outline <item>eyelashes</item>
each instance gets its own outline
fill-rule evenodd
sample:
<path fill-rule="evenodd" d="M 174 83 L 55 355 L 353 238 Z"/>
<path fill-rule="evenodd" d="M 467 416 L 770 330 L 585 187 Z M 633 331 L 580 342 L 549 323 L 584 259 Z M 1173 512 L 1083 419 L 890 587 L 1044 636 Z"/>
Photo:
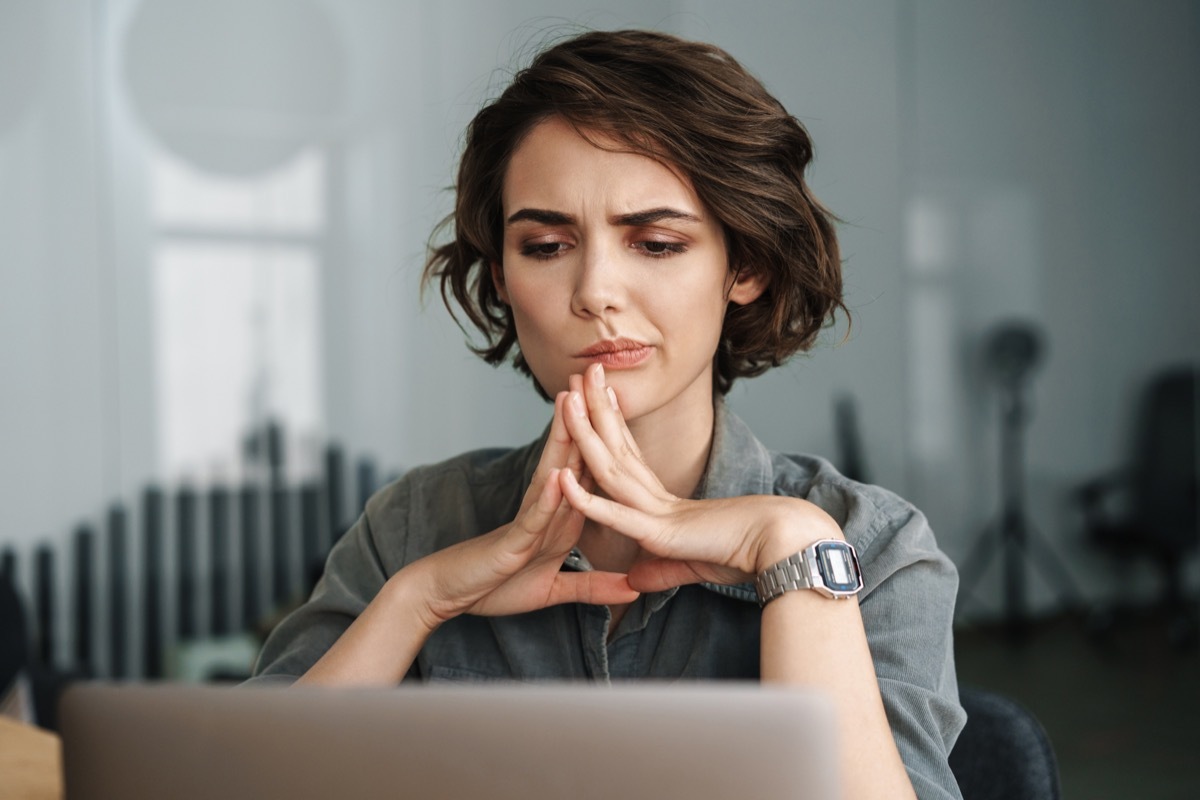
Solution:
<path fill-rule="evenodd" d="M 644 240 L 635 242 L 630 247 L 649 258 L 660 259 L 682 254 L 688 250 L 687 245 L 683 243 L 658 240 Z M 525 257 L 546 261 L 560 257 L 574 247 L 568 242 L 535 242 L 523 244 L 520 249 L 520 254 Z"/>
<path fill-rule="evenodd" d="M 567 248 L 566 244 L 561 242 L 542 242 L 522 245 L 520 252 L 522 256 L 530 257 L 541 260 L 549 260 L 558 256 Z"/>
<path fill-rule="evenodd" d="M 649 240 L 636 243 L 636 246 L 642 250 L 645 255 L 654 258 L 662 258 L 680 254 L 686 252 L 687 248 L 683 243 L 660 241 L 661 240 Z"/>

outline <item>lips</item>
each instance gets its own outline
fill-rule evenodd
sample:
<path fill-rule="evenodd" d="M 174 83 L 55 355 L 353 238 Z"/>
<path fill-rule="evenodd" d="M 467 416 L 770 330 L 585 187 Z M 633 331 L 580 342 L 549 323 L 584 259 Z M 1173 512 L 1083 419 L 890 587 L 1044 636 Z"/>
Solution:
<path fill-rule="evenodd" d="M 600 363 L 609 368 L 626 368 L 636 366 L 649 358 L 653 350 L 652 346 L 627 338 L 599 341 L 576 353 L 573 357 Z"/>

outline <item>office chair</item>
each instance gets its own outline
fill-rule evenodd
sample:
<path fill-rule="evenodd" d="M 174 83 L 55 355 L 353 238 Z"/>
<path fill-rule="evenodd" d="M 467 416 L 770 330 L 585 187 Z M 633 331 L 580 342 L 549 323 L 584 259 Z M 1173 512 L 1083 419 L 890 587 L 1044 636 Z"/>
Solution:
<path fill-rule="evenodd" d="M 967 686 L 959 686 L 960 701 L 968 715 L 968 720 L 949 756 L 949 764 L 965 800 L 1060 800 L 1061 794 L 1057 762 L 1047 734 L 1033 714 L 1008 698 L 994 692 Z"/>
<path fill-rule="evenodd" d="M 1186 558 L 1200 547 L 1200 519 L 1197 438 L 1200 433 L 1197 419 L 1200 414 L 1200 367 L 1184 366 L 1165 370 L 1153 377 L 1144 393 L 1135 427 L 1134 447 L 1129 468 L 1114 474 L 1101 476 L 1082 485 L 1074 493 L 1083 513 L 1086 540 L 1118 558 L 1123 569 L 1131 559 L 1150 558 L 1160 570 L 1162 584 L 1161 605 L 1167 613 L 1171 643 L 1181 649 L 1196 644 L 1197 624 L 1183 592 L 1183 569 Z M 1099 615 L 1099 629 L 1108 626 L 1112 613 Z M 1117 511 L 1115 501 L 1124 499 L 1124 503 Z"/>

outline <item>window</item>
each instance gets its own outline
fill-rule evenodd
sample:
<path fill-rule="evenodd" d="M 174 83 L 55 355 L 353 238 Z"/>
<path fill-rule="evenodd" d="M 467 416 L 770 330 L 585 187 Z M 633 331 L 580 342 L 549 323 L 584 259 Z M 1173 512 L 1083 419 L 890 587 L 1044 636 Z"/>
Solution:
<path fill-rule="evenodd" d="M 152 200 L 158 238 L 152 258 L 159 445 L 162 474 L 169 480 L 235 480 L 246 472 L 245 443 L 269 421 L 281 423 L 286 436 L 289 477 L 300 479 L 315 473 L 317 459 L 302 446 L 317 439 L 322 432 L 320 303 L 321 261 L 325 223 L 325 166 L 323 153 L 315 148 L 304 151 L 283 167 L 261 176 L 231 178 L 204 174 L 164 152 L 156 152 L 151 160 Z"/>

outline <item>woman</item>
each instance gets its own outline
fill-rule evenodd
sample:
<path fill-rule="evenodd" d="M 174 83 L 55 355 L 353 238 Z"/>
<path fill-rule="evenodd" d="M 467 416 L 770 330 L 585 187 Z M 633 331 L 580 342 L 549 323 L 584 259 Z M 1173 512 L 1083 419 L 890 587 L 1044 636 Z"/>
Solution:
<path fill-rule="evenodd" d="M 452 241 L 434 251 L 425 273 L 488 339 L 479 352 L 492 364 L 510 357 L 555 408 L 543 438 L 519 450 L 476 452 L 414 471 L 372 498 L 357 525 L 335 546 L 314 596 L 271 634 L 256 670 L 261 678 L 333 685 L 388 685 L 404 679 L 739 678 L 823 687 L 839 706 L 841 770 L 848 797 L 958 796 L 945 757 L 964 719 L 956 698 L 950 627 L 957 578 L 918 511 L 886 491 L 850 482 L 820 458 L 770 454 L 720 400 L 737 377 L 756 375 L 808 346 L 842 303 L 839 254 L 830 218 L 802 180 L 812 149 L 806 132 L 760 84 L 720 49 L 651 32 L 592 32 L 550 47 L 472 121 L 460 167 Z M 813 589 L 788 580 L 787 564 L 821 563 Z"/>

